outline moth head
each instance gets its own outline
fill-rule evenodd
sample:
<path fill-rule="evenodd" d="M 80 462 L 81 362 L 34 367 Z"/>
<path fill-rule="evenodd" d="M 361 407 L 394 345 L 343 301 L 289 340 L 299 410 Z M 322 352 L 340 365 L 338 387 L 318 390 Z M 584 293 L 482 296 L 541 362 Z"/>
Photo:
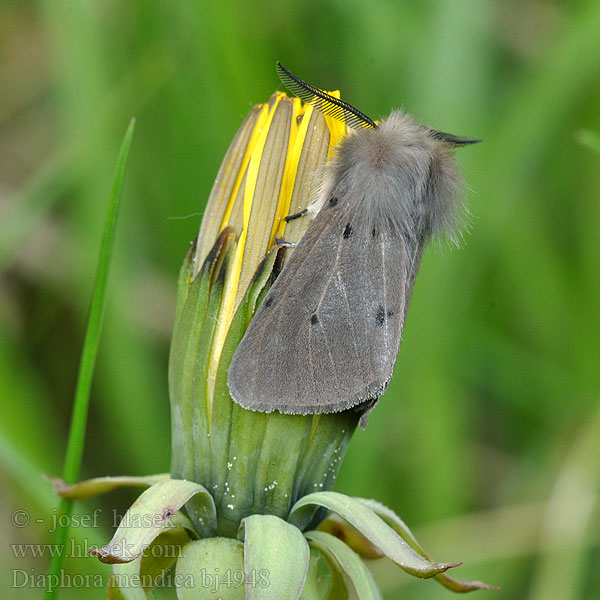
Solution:
<path fill-rule="evenodd" d="M 427 225 L 429 235 L 442 236 L 458 246 L 461 233 L 468 219 L 469 213 L 464 202 L 463 192 L 465 185 L 455 160 L 454 149 L 481 142 L 479 139 L 469 138 L 427 128 L 425 130 L 432 142 L 428 177 L 424 200 L 429 218 Z"/>
<path fill-rule="evenodd" d="M 337 181 L 345 181 L 355 197 L 363 203 L 363 212 L 374 224 L 383 219 L 395 230 L 405 236 L 415 237 L 422 241 L 432 236 L 443 236 L 457 243 L 467 212 L 463 203 L 462 192 L 464 185 L 455 160 L 454 151 L 457 146 L 476 142 L 469 139 L 438 132 L 417 123 L 411 116 L 397 109 L 387 118 L 382 120 L 377 129 L 361 129 L 349 134 L 338 148 L 338 153 L 333 163 L 332 178 Z"/>

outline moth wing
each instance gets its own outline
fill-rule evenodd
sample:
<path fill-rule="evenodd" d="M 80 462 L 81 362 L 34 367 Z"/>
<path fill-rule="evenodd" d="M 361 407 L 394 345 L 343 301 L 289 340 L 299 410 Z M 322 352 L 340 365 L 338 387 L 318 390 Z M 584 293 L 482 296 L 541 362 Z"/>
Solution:
<path fill-rule="evenodd" d="M 290 414 L 327 413 L 340 411 L 378 398 L 384 391 L 391 377 L 398 350 L 419 249 L 388 228 L 373 229 L 364 217 L 340 206 L 333 208 L 327 204 L 321 210 L 258 309 L 234 355 L 229 368 L 228 383 L 232 398 L 243 407 L 263 412 L 279 411 Z"/>

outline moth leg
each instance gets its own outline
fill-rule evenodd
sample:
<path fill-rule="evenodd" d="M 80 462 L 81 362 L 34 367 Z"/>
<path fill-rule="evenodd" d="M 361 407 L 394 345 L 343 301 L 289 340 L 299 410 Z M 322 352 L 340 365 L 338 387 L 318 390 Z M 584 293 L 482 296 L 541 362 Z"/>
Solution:
<path fill-rule="evenodd" d="M 281 238 L 274 238 L 274 242 L 278 245 L 284 247 L 296 247 L 298 243 L 293 242 L 289 242 Z"/>
<path fill-rule="evenodd" d="M 308 211 L 307 207 L 301 211 L 285 217 L 283 219 L 286 223 L 292 220 L 299 218 L 303 216 L 308 212 Z"/>

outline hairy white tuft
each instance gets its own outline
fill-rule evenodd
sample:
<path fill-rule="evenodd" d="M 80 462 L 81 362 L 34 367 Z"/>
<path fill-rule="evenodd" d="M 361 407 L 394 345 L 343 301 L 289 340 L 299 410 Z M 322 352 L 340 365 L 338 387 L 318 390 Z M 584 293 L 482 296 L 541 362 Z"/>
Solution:
<path fill-rule="evenodd" d="M 369 227 L 386 223 L 400 235 L 424 241 L 433 235 L 443 234 L 457 244 L 466 212 L 461 194 L 463 181 L 454 160 L 452 147 L 446 142 L 432 136 L 430 130 L 420 125 L 411 117 L 398 109 L 381 122 L 379 129 L 363 129 L 351 132 L 341 143 L 327 169 L 324 183 L 312 209 L 318 211 L 329 196 L 335 194 L 347 200 L 349 206 L 359 211 L 368 222 Z"/>

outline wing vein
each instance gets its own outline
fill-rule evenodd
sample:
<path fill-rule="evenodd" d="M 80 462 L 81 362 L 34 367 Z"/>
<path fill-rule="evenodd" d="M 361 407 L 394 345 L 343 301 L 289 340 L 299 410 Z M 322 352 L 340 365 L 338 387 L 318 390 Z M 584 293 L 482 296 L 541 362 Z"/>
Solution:
<path fill-rule="evenodd" d="M 357 345 L 355 328 L 354 328 L 350 306 L 348 299 L 346 287 L 341 276 L 338 271 L 337 276 L 344 298 L 347 311 L 348 315 L 348 322 L 350 326 L 355 353 L 357 358 L 359 357 L 358 347 Z"/>
<path fill-rule="evenodd" d="M 338 271 L 339 260 L 341 255 L 342 242 L 340 240 L 338 247 L 334 266 L 331 270 L 331 274 L 329 276 L 327 281 L 324 286 L 321 296 L 317 305 L 317 311 L 321 306 L 329 288 L 332 280 L 335 276 Z"/>

